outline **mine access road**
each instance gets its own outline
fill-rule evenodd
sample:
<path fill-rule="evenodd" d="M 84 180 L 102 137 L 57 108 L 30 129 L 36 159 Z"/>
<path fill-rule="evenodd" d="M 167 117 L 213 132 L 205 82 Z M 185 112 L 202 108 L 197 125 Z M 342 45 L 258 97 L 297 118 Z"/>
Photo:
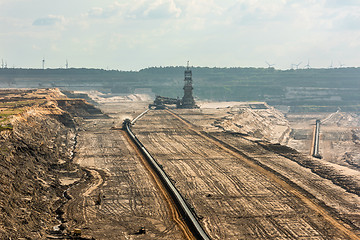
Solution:
<path fill-rule="evenodd" d="M 189 232 L 188 238 L 191 239 L 194 237 L 197 239 L 205 240 L 209 240 L 209 238 L 205 231 L 204 231 L 197 218 L 187 204 L 183 197 L 179 192 L 171 181 L 171 180 L 162 169 L 162 168 L 138 139 L 133 133 L 130 126 L 135 123 L 137 118 L 132 121 L 126 119 L 123 124 L 123 128 L 127 133 L 138 149 L 143 155 L 146 159 L 151 168 L 149 171 L 153 172 L 163 185 L 159 186 L 167 190 L 168 194 L 172 199 L 169 203 L 175 205 L 176 209 L 180 212 L 183 218 L 186 225 L 186 230 L 183 232 Z M 138 116 L 142 116 L 145 112 Z M 181 219 L 179 219 L 180 224 Z"/>
<path fill-rule="evenodd" d="M 156 160 L 196 214 L 202 226 L 211 239 L 359 239 L 358 224 L 359 201 L 357 196 L 348 193 L 288 159 L 265 150 L 255 143 L 242 138 L 237 139 L 242 143 L 241 150 L 233 143 L 233 139 L 224 137 L 220 140 L 215 136 L 202 131 L 202 127 L 192 124 L 193 119 L 201 119 L 201 113 L 197 110 L 150 110 L 133 125 L 132 130 L 142 144 Z M 322 200 L 315 197 L 316 193 L 320 193 Z M 281 166 L 276 164 L 282 162 Z M 282 171 L 288 167 L 287 171 Z"/>

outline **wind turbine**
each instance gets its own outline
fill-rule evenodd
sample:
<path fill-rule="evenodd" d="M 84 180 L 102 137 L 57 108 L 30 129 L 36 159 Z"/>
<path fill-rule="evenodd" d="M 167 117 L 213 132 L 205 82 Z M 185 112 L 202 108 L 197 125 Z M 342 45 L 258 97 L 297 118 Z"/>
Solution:
<path fill-rule="evenodd" d="M 66 58 L 66 66 L 65 64 L 67 70 L 68 68 L 68 60 Z"/>
<path fill-rule="evenodd" d="M 331 70 L 333 67 L 333 61 L 332 59 L 331 64 L 329 67 Z"/>
<path fill-rule="evenodd" d="M 45 58 L 43 58 L 42 63 L 42 68 L 44 71 L 45 65 Z"/>
<path fill-rule="evenodd" d="M 2 58 L 2 63 L 1 67 L 4 68 L 4 62 Z"/>
<path fill-rule="evenodd" d="M 299 66 L 302 62 L 301 62 L 297 64 L 293 64 L 295 65 L 297 70 L 298 70 Z"/>
<path fill-rule="evenodd" d="M 310 69 L 309 60 L 308 58 L 308 62 L 307 65 L 304 66 L 305 68 Z"/>
<path fill-rule="evenodd" d="M 266 61 L 265 61 L 268 66 L 268 68 L 270 68 L 274 66 L 276 64 L 271 64 Z"/>

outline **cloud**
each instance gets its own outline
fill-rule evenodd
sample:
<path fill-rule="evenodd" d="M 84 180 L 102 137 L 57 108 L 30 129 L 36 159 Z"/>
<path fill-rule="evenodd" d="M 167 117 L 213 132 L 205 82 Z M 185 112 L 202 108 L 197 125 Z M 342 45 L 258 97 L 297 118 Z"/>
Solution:
<path fill-rule="evenodd" d="M 329 0 L 314 3 L 310 8 L 307 4 L 300 4 L 298 3 L 291 6 L 293 14 L 302 24 L 313 31 L 322 32 L 342 32 L 350 30 L 360 30 L 359 26 L 360 22 L 360 8 L 359 4 L 355 5 L 355 3 L 351 1 L 346 1 Z"/>
<path fill-rule="evenodd" d="M 64 17 L 60 16 L 49 15 L 48 17 L 43 18 L 39 18 L 34 21 L 32 25 L 35 26 L 50 26 L 55 25 L 64 21 Z"/>
<path fill-rule="evenodd" d="M 352 6 L 357 6 L 359 5 L 359 1 L 357 0 L 345 0 L 347 1 L 341 0 L 326 0 L 325 2 L 325 6 L 328 7 L 335 7 Z"/>
<path fill-rule="evenodd" d="M 360 27 L 360 7 L 358 6 L 345 6 L 341 8 L 332 8 L 330 14 L 323 16 L 323 18 L 327 18 L 331 23 L 331 29 L 334 30 L 338 31 L 351 30 L 360 30 L 359 25 Z"/>
<path fill-rule="evenodd" d="M 354 12 L 344 15 L 340 16 L 337 20 L 334 25 L 337 29 L 342 30 L 359 30 L 360 22 L 360 16 L 359 12 Z M 358 11 L 360 10 L 358 7 Z"/>
<path fill-rule="evenodd" d="M 109 7 L 105 8 L 98 7 L 94 7 L 90 10 L 88 12 L 86 15 L 89 17 L 94 18 L 100 18 L 104 19 L 109 18 L 113 16 L 117 15 L 118 11 L 116 5 L 110 5 Z"/>
<path fill-rule="evenodd" d="M 181 16 L 182 10 L 178 5 L 175 0 L 158 0 L 154 1 L 150 0 L 141 0 L 139 1 L 122 3 L 116 2 L 109 7 L 117 10 L 118 14 L 127 19 L 158 19 L 177 18 Z"/>
<path fill-rule="evenodd" d="M 110 66 L 123 64 L 121 59 L 128 58 L 133 60 L 126 61 L 130 70 L 150 64 L 176 64 L 179 59 L 191 59 L 199 65 L 257 65 L 266 66 L 264 62 L 266 60 L 276 63 L 276 67 L 289 67 L 291 62 L 306 62 L 309 57 L 312 65 L 321 65 L 321 60 L 328 66 L 329 60 L 337 57 L 349 65 L 359 61 L 354 52 L 359 52 L 360 36 L 360 5 L 359 0 L 227 0 L 109 0 L 98 1 L 80 0 L 75 1 L 65 0 L 58 3 L 42 0 L 27 1 L 23 0 L 0 0 L 0 46 L 19 46 L 35 56 L 41 51 L 40 59 L 44 53 L 49 52 L 63 61 L 65 53 L 76 56 L 83 65 L 93 66 L 93 59 L 103 59 Z M 4 54 L 19 54 L 15 47 L 4 49 Z"/>
<path fill-rule="evenodd" d="M 182 11 L 181 9 L 177 7 L 174 1 L 170 0 L 161 0 L 150 4 L 146 10 L 144 11 L 143 15 L 148 18 L 153 18 L 157 19 L 160 18 L 164 18 L 179 17 Z"/>
<path fill-rule="evenodd" d="M 263 1 L 241 1 L 237 2 L 234 6 L 230 6 L 233 11 L 236 11 L 242 15 L 250 15 L 255 18 L 270 18 L 268 19 L 275 17 L 280 13 L 281 13 L 285 6 L 286 6 L 286 2 L 282 1 L 270 1 L 272 2 L 261 0 Z"/>

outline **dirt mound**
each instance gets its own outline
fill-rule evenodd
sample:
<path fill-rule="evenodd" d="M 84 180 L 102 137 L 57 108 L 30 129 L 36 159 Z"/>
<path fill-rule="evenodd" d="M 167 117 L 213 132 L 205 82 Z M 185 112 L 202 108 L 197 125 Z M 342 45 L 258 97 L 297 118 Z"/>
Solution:
<path fill-rule="evenodd" d="M 92 117 L 96 117 L 96 115 L 100 115 L 103 116 L 103 113 L 97 108 L 96 108 L 92 105 L 88 104 L 85 100 L 81 99 L 57 99 L 56 101 L 58 106 L 62 109 L 68 112 L 74 116 L 77 117 L 88 118 Z"/>
<path fill-rule="evenodd" d="M 124 102 L 134 102 L 149 101 L 149 102 L 153 100 L 153 97 L 148 94 L 138 94 L 140 93 L 135 94 L 131 94 L 123 95 L 119 96 L 119 94 L 114 94 L 116 95 L 110 94 L 106 94 L 96 91 L 92 91 L 88 93 L 88 96 L 95 101 L 101 104 L 101 103 L 105 103 Z"/>
<path fill-rule="evenodd" d="M 358 172 L 356 170 L 348 169 L 348 168 L 324 161 L 319 159 L 304 155 L 289 147 L 276 144 L 270 144 L 263 142 L 259 142 L 257 143 L 266 149 L 277 153 L 288 158 L 309 169 L 313 172 L 324 178 L 331 180 L 335 184 L 343 188 L 349 192 L 354 193 L 360 196 L 360 180 Z"/>
<path fill-rule="evenodd" d="M 228 132 L 235 132 L 276 143 L 280 143 L 284 141 L 284 139 L 288 137 L 290 130 L 289 124 L 282 113 L 272 107 L 269 107 L 266 103 L 258 104 L 253 103 L 246 106 L 232 106 L 228 112 L 228 115 L 222 118 L 215 121 L 214 126 L 221 128 Z"/>
<path fill-rule="evenodd" d="M 350 152 L 346 152 L 343 156 L 343 158 L 347 163 L 360 169 L 360 152 L 358 151 L 354 151 Z M 357 149 L 360 149 L 360 129 L 354 129 L 351 131 L 352 135 L 352 139 L 353 143 Z"/>
<path fill-rule="evenodd" d="M 352 112 L 342 112 L 338 111 L 336 112 L 331 114 L 320 122 L 325 125 L 335 125 L 339 127 L 356 127 L 360 126 L 360 115 L 357 114 Z"/>

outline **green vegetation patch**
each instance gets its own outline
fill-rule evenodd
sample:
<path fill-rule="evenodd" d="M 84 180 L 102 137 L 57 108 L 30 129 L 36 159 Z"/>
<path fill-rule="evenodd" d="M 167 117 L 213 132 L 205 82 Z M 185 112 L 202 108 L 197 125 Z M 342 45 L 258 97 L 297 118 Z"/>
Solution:
<path fill-rule="evenodd" d="M 0 125 L 0 131 L 9 130 L 13 130 L 13 126 L 11 124 L 7 124 L 5 125 Z"/>
<path fill-rule="evenodd" d="M 2 103 L 0 99 L 0 110 L 1 108 L 0 115 L 0 132 L 6 130 L 13 130 L 13 126 L 9 123 L 9 120 L 11 116 L 20 114 L 24 112 L 26 107 L 30 107 L 35 105 L 44 103 L 44 100 L 34 99 L 25 100 L 15 101 L 3 101 Z"/>
<path fill-rule="evenodd" d="M 32 106 L 36 104 L 40 104 L 44 102 L 44 100 L 31 99 L 31 100 L 12 101 L 10 102 L 1 102 L 1 99 L 0 102 L 0 108 L 19 108 L 28 106 Z"/>

